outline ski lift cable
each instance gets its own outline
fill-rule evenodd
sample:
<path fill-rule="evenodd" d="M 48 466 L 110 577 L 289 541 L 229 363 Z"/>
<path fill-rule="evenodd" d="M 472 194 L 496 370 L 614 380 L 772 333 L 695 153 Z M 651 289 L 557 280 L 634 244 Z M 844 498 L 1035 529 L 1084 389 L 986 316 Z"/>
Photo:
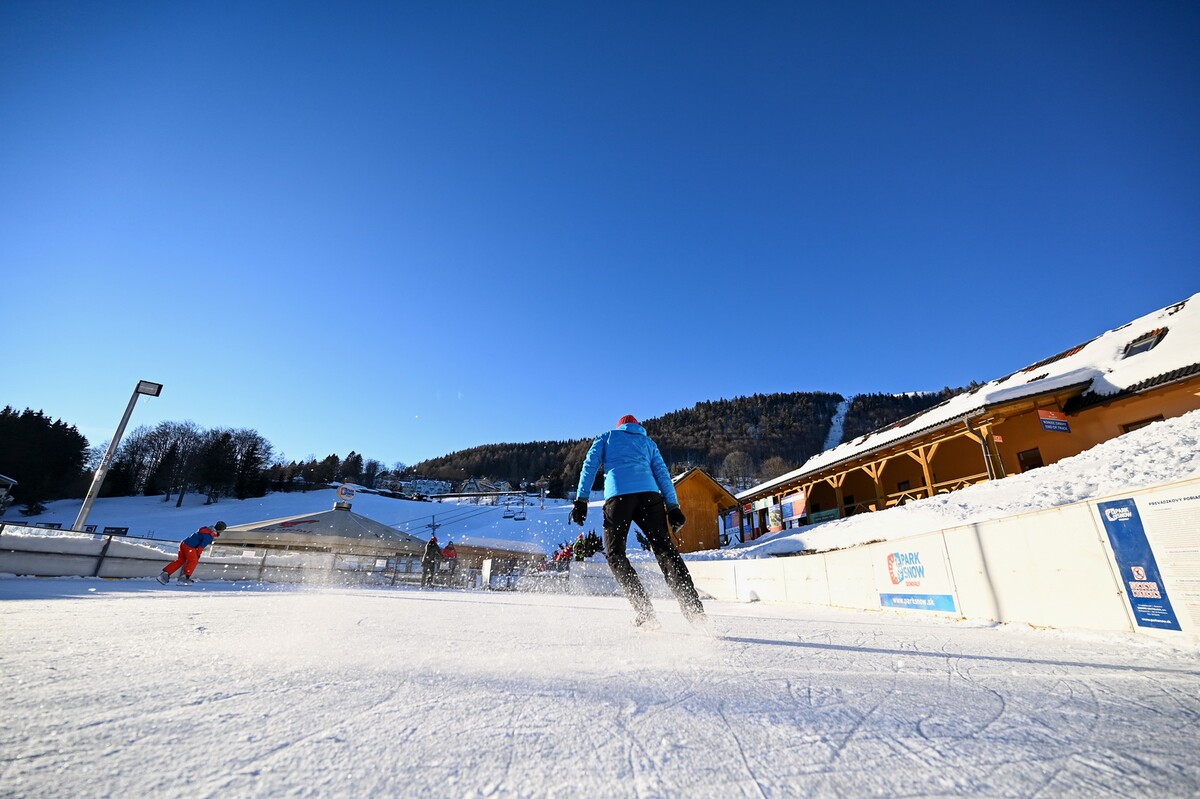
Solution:
<path fill-rule="evenodd" d="M 406 525 L 436 516 L 443 518 L 443 522 L 438 523 L 439 527 L 445 525 L 454 524 L 466 521 L 488 513 L 494 512 L 497 508 L 491 507 L 479 509 L 466 509 L 462 512 L 450 512 L 446 514 L 431 514 L 429 515 L 394 523 L 389 526 L 399 529 L 399 525 Z M 407 530 L 400 530 L 406 533 Z M 419 525 L 422 527 L 429 525 Z"/>
<path fill-rule="evenodd" d="M 474 515 L 478 512 L 487 512 L 498 509 L 494 506 L 453 506 L 453 508 L 444 512 L 439 512 L 435 515 L 440 515 L 446 517 L 457 518 L 454 514 L 469 514 Z M 435 514 L 422 514 L 422 515 L 408 519 L 401 520 L 390 525 L 395 526 L 412 522 L 416 522 L 429 516 Z"/>

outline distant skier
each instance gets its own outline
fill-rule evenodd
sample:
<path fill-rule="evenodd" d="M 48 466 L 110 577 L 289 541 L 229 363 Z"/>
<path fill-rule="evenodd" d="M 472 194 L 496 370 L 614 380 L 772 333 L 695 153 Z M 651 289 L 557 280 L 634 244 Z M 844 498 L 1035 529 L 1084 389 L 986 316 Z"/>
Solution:
<path fill-rule="evenodd" d="M 422 574 L 421 587 L 423 588 L 434 583 L 438 570 L 440 561 L 443 557 L 437 541 L 436 535 L 431 535 L 423 554 L 422 563 Z"/>
<path fill-rule="evenodd" d="M 649 543 L 667 582 L 687 619 L 702 624 L 706 621 L 705 612 L 685 563 L 672 542 L 669 528 L 681 528 L 685 522 L 669 472 L 657 446 L 634 416 L 626 415 L 619 420 L 615 429 L 596 438 L 590 448 L 582 468 L 571 520 L 582 526 L 586 518 L 591 489 L 600 468 L 605 468 L 604 495 L 604 549 L 611 571 L 637 613 L 632 624 L 643 629 L 654 629 L 660 626 L 649 598 L 626 554 L 627 539 L 631 523 L 636 523 Z"/>
<path fill-rule="evenodd" d="M 181 585 L 193 585 L 192 575 L 195 570 L 203 550 L 210 546 L 213 542 L 227 526 L 223 521 L 218 521 L 212 527 L 202 526 L 197 531 L 181 542 L 176 560 L 166 566 L 156 579 L 162 584 L 166 585 L 174 573 L 182 567 L 183 571 L 177 582 Z"/>
<path fill-rule="evenodd" d="M 442 550 L 442 557 L 446 560 L 448 568 L 447 578 L 448 582 L 452 582 L 456 573 L 458 562 L 458 554 L 453 541 L 450 541 L 446 547 Z"/>

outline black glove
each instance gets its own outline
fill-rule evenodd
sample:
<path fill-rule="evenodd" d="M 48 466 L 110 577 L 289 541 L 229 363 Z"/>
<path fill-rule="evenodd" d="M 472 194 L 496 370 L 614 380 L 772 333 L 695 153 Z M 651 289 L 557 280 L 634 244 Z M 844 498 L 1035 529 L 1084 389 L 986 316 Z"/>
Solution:
<path fill-rule="evenodd" d="M 673 530 L 678 530 L 684 526 L 686 518 L 678 505 L 671 505 L 667 511 L 667 518 Z"/>
<path fill-rule="evenodd" d="M 588 504 L 587 500 L 582 499 L 578 499 L 573 503 L 573 508 L 570 515 L 571 520 L 582 527 L 587 516 Z"/>

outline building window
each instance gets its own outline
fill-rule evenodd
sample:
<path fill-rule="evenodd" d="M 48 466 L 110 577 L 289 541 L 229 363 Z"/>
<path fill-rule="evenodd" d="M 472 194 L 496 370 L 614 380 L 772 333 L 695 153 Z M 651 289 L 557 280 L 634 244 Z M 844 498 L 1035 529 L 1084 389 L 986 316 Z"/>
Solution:
<path fill-rule="evenodd" d="M 1042 467 L 1045 465 L 1043 461 L 1038 448 L 1018 452 L 1017 456 L 1022 473 L 1023 472 Z"/>
<path fill-rule="evenodd" d="M 1145 427 L 1155 422 L 1164 421 L 1164 416 L 1158 415 L 1153 417 L 1141 420 L 1131 423 L 1123 425 L 1123 431 L 1126 433 Z"/>
<path fill-rule="evenodd" d="M 911 490 L 911 483 L 908 479 L 897 483 L 897 492 L 903 492 Z"/>
<path fill-rule="evenodd" d="M 1151 350 L 1164 338 L 1168 331 L 1168 328 L 1159 328 L 1139 337 L 1127 345 L 1122 357 L 1127 358 Z"/>

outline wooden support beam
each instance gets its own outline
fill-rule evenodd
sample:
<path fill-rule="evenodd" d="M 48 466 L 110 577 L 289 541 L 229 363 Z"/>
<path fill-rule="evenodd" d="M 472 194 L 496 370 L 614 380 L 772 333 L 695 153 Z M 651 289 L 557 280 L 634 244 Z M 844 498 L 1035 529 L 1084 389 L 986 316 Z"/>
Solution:
<path fill-rule="evenodd" d="M 886 461 L 879 461 L 862 467 L 872 479 L 874 484 L 875 496 L 875 503 L 874 510 L 881 510 L 886 507 L 886 503 L 883 486 L 881 480 L 881 475 Z"/>

